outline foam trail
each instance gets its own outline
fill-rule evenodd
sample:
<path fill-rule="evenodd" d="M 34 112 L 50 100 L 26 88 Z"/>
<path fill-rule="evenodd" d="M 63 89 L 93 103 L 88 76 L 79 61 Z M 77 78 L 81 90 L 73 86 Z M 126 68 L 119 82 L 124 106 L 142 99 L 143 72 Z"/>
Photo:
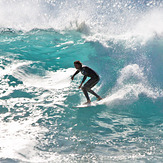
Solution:
<path fill-rule="evenodd" d="M 132 64 L 134 65 L 129 65 L 125 67 L 120 71 L 120 75 L 118 79 L 117 78 L 117 83 L 115 87 L 114 87 L 109 95 L 103 100 L 99 103 L 110 105 L 111 104 L 115 105 L 115 104 L 119 105 L 123 103 L 125 105 L 130 103 L 130 104 L 139 99 L 139 95 L 143 94 L 150 98 L 155 99 L 163 97 L 163 90 L 162 90 L 158 88 L 153 88 L 148 82 L 148 80 L 146 76 L 144 75 L 143 71 L 144 70 L 137 65 L 138 64 Z"/>
<path fill-rule="evenodd" d="M 73 74 L 74 70 L 75 69 L 70 68 L 66 70 L 58 70 L 55 72 L 46 72 L 46 75 L 42 77 L 35 75 L 30 74 L 25 76 L 22 74 L 24 74 L 23 69 L 22 70 L 20 66 L 19 69 L 19 70 L 13 74 L 13 75 L 19 79 L 21 79 L 26 86 L 31 86 L 38 87 L 46 89 L 62 89 L 70 86 L 71 80 L 71 75 Z"/>

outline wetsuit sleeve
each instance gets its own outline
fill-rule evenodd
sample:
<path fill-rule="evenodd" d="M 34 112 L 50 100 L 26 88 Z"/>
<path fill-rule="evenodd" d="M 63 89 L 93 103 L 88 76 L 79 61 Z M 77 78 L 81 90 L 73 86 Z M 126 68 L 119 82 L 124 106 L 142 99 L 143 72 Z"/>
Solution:
<path fill-rule="evenodd" d="M 74 74 L 73 77 L 79 73 L 81 71 L 77 70 Z"/>
<path fill-rule="evenodd" d="M 85 79 L 86 81 L 87 76 L 85 75 L 83 78 L 82 83 L 84 83 Z"/>

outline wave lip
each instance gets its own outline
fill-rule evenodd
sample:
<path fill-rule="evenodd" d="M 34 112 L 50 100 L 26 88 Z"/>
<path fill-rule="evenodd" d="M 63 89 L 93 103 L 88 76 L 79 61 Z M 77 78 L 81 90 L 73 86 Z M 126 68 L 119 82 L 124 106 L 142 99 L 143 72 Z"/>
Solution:
<path fill-rule="evenodd" d="M 122 105 L 122 102 L 125 106 L 127 104 L 131 104 L 139 99 L 139 95 L 143 94 L 149 98 L 155 99 L 163 97 L 163 90 L 162 90 L 158 88 L 153 88 L 148 82 L 148 80 L 146 76 L 144 75 L 143 70 L 140 66 L 136 64 L 132 64 L 125 67 L 120 71 L 120 75 L 117 81 L 116 85 L 112 90 L 110 94 L 112 95 L 107 96 L 104 103 L 108 104 L 106 105 L 113 104 Z"/>

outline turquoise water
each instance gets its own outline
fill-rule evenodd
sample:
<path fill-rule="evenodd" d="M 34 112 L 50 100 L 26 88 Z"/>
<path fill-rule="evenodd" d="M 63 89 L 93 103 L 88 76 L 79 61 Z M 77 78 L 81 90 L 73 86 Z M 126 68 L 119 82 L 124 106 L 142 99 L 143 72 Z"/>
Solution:
<path fill-rule="evenodd" d="M 0 111 L 0 162 L 104 162 L 163 162 L 163 65 L 163 11 L 162 9 L 163 5 L 161 1 L 143 1 L 134 2 L 127 0 L 123 1 L 74 1 L 70 4 L 69 1 L 47 1 L 43 0 L 33 1 L 31 0 L 27 1 L 1 0 L 0 5 Z M 100 75 L 101 80 L 93 89 L 105 99 L 101 104 L 87 108 L 73 108 L 73 106 L 80 105 L 86 101 L 82 91 L 78 89 L 83 76 L 79 75 L 75 77 L 74 81 L 71 81 L 71 77 L 76 70 L 73 66 L 74 60 L 79 60 L 84 64 L 89 66 L 95 70 Z M 96 98 L 90 96 L 93 102 Z"/>

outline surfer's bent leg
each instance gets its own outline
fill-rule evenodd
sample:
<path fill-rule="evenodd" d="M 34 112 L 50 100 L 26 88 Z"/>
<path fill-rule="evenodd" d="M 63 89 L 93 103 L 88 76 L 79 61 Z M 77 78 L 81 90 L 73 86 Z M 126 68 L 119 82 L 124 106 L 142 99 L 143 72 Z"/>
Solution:
<path fill-rule="evenodd" d="M 89 97 L 87 88 L 84 86 L 83 85 L 82 90 L 88 102 L 89 100 L 90 102 L 90 98 Z"/>
<path fill-rule="evenodd" d="M 89 95 L 88 97 L 88 92 L 92 94 L 98 98 L 99 99 L 100 98 L 102 98 L 98 95 L 92 90 L 90 89 L 93 87 L 99 82 L 99 78 L 95 79 L 91 79 L 87 81 L 89 82 L 85 83 L 85 84 L 82 88 L 83 91 L 88 101 L 89 99 L 90 101 Z"/>
<path fill-rule="evenodd" d="M 88 92 L 94 95 L 95 96 L 97 97 L 95 98 L 100 98 L 100 96 L 96 94 L 93 90 L 90 89 Z"/>

